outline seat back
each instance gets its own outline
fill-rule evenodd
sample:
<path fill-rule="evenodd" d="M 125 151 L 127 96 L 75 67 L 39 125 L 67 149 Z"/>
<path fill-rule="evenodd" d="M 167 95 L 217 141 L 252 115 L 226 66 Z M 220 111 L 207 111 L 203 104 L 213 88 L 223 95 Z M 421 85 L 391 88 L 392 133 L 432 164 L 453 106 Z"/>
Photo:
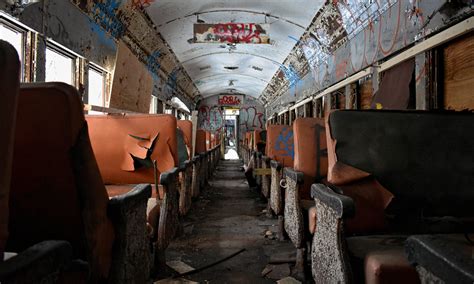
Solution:
<path fill-rule="evenodd" d="M 192 132 L 193 126 L 191 121 L 187 120 L 178 120 L 177 122 L 177 126 L 182 132 L 184 137 L 184 141 L 188 149 L 188 153 L 191 158 L 192 154 L 191 156 L 192 146 Z"/>
<path fill-rule="evenodd" d="M 275 160 L 282 164 L 283 167 L 293 167 L 294 157 L 294 146 L 293 131 L 292 127 L 285 125 L 269 125 L 267 129 L 266 154 L 270 159 Z"/>
<path fill-rule="evenodd" d="M 3 255 L 6 242 L 8 235 L 9 197 L 12 163 L 16 116 L 20 79 L 20 63 L 16 50 L 7 42 L 0 40 L 0 76 L 1 80 L 0 89 L 0 134 L 0 158 L 0 186 L 0 260 L 3 260 Z"/>
<path fill-rule="evenodd" d="M 330 134 L 332 139 L 336 141 L 335 150 L 336 160 L 371 174 L 396 197 L 388 209 L 395 214 L 408 214 L 412 216 L 474 216 L 472 208 L 474 201 L 474 169 L 473 165 L 474 149 L 472 142 L 474 138 L 474 117 L 472 113 L 387 111 L 335 111 L 329 116 Z"/>
<path fill-rule="evenodd" d="M 198 129 L 196 133 L 196 145 L 195 150 L 196 154 L 199 154 L 204 153 L 207 151 L 206 144 L 206 131 L 202 129 Z"/>
<path fill-rule="evenodd" d="M 206 148 L 206 151 L 209 151 L 211 148 L 211 132 L 207 131 L 205 131 Z"/>
<path fill-rule="evenodd" d="M 254 138 L 253 144 L 253 148 L 256 152 L 258 150 L 257 148 L 257 144 L 260 143 L 261 143 L 265 144 L 266 142 L 267 131 L 265 130 L 254 130 L 253 134 Z"/>
<path fill-rule="evenodd" d="M 103 279 L 108 276 L 114 235 L 112 225 L 107 216 L 108 197 L 99 172 L 89 141 L 86 122 L 84 118 L 82 101 L 77 91 L 71 86 L 61 83 L 38 83 L 21 85 L 15 134 L 14 155 L 10 199 L 10 236 L 7 246 L 14 251 L 20 251 L 43 240 L 60 239 L 69 241 L 73 247 L 74 256 L 88 261 L 94 274 L 99 274 Z"/>
<path fill-rule="evenodd" d="M 86 119 L 88 123 L 91 142 L 103 179 L 106 184 L 122 184 L 155 183 L 155 177 L 153 161 L 157 161 L 158 178 L 161 173 L 171 170 L 178 165 L 177 138 L 177 122 L 174 116 L 166 114 L 156 115 L 152 114 L 134 115 L 87 115 Z"/>
<path fill-rule="evenodd" d="M 311 199 L 310 194 L 312 184 L 326 177 L 328 165 L 325 126 L 325 122 L 323 118 L 298 118 L 293 122 L 294 144 L 294 162 L 293 166 L 295 170 L 303 173 L 304 178 L 300 193 L 300 197 L 303 199 Z"/>
<path fill-rule="evenodd" d="M 211 136 L 210 141 L 210 147 L 211 149 L 215 147 L 213 146 L 216 146 L 216 134 L 212 133 L 209 135 Z"/>

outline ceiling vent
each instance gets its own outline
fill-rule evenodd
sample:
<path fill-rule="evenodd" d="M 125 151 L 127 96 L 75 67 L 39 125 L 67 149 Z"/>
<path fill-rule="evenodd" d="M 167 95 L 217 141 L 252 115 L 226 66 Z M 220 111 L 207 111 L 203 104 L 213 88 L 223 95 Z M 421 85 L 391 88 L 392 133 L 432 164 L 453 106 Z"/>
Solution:
<path fill-rule="evenodd" d="M 256 66 L 252 66 L 253 69 L 257 71 L 263 71 L 263 68 L 258 67 Z"/>
<path fill-rule="evenodd" d="M 200 71 L 203 71 L 208 69 L 212 67 L 210 65 L 206 65 L 206 66 L 199 67 Z"/>
<path fill-rule="evenodd" d="M 239 68 L 238 66 L 225 66 L 224 68 L 228 70 L 235 70 Z"/>

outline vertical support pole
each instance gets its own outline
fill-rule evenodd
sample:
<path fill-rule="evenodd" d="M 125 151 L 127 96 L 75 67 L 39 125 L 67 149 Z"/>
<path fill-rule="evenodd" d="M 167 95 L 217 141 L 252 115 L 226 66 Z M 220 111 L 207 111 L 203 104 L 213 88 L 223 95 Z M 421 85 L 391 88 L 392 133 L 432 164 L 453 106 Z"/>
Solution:
<path fill-rule="evenodd" d="M 424 52 L 415 56 L 415 69 L 416 91 L 416 110 L 427 110 L 428 108 L 427 83 L 427 67 L 426 56 Z"/>
<path fill-rule="evenodd" d="M 192 132 L 192 155 L 193 157 L 197 154 L 195 154 L 196 142 L 197 124 L 198 122 L 198 111 L 193 110 L 191 114 L 191 119 L 193 127 Z"/>

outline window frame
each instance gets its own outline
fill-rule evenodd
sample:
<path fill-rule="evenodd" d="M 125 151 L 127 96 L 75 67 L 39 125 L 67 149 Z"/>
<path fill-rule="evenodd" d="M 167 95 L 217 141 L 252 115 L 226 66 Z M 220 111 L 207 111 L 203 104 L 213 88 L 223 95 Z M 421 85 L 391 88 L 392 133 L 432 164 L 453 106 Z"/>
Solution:
<path fill-rule="evenodd" d="M 21 33 L 21 54 L 19 54 L 21 64 L 20 69 L 20 81 L 25 83 L 26 75 L 26 70 L 27 50 L 27 39 L 28 31 L 31 31 L 27 27 L 2 13 L 0 15 L 0 25 L 15 32 Z"/>
<path fill-rule="evenodd" d="M 108 105 L 107 101 L 108 91 L 108 81 L 110 74 L 107 70 L 101 67 L 97 64 L 90 61 L 87 65 L 87 76 L 88 80 L 87 85 L 87 102 L 84 103 L 90 104 L 89 83 L 90 83 L 89 78 L 89 71 L 92 70 L 96 72 L 101 74 L 103 79 L 103 88 L 102 99 L 102 103 L 101 107 L 107 107 Z"/>
<path fill-rule="evenodd" d="M 52 40 L 48 39 L 46 42 L 46 45 L 44 50 L 45 62 L 44 73 L 45 71 L 45 82 L 49 82 L 46 80 L 47 72 L 48 72 L 47 67 L 47 58 L 46 54 L 48 49 L 52 50 L 54 52 L 58 53 L 58 54 L 71 59 L 71 64 L 72 68 L 71 77 L 72 84 L 70 84 L 76 88 L 78 88 L 77 82 L 78 77 L 78 73 L 77 75 L 79 69 L 77 65 L 78 59 L 82 58 L 81 56 L 73 52 L 67 48 L 57 43 Z"/>

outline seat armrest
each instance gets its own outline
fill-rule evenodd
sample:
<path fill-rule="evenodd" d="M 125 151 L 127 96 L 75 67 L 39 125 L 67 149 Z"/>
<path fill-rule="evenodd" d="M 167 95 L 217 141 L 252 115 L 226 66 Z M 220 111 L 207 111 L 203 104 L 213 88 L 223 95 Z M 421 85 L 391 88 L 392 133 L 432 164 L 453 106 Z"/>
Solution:
<path fill-rule="evenodd" d="M 263 154 L 262 159 L 265 163 L 270 163 L 271 160 L 270 157 L 264 155 Z"/>
<path fill-rule="evenodd" d="M 344 232 L 344 218 L 354 216 L 354 203 L 352 199 L 346 196 L 335 193 L 332 189 L 322 184 L 313 184 L 311 188 L 311 196 L 315 199 L 317 220 L 316 223 L 316 229 L 313 237 L 311 259 L 312 257 L 312 272 L 316 283 L 324 282 L 327 283 L 347 283 L 352 281 L 352 269 L 350 263 Z"/>
<path fill-rule="evenodd" d="M 157 250 L 164 250 L 175 236 L 176 230 L 179 224 L 179 209 L 178 176 L 178 168 L 173 168 L 172 170 L 162 173 L 160 177 L 160 182 L 164 188 L 164 197 L 160 209 L 160 217 L 159 222 L 158 229 Z"/>
<path fill-rule="evenodd" d="M 184 167 L 187 168 L 192 165 L 192 161 L 190 160 L 186 160 L 184 163 Z"/>
<path fill-rule="evenodd" d="M 192 161 L 193 163 L 197 163 L 199 161 L 200 157 L 199 155 L 194 155 L 196 156 L 192 157 Z"/>
<path fill-rule="evenodd" d="M 114 226 L 115 232 L 115 239 L 113 249 L 112 265 L 109 273 L 110 283 L 127 283 L 135 281 L 143 283 L 149 280 L 152 263 L 152 255 L 151 257 L 149 238 L 147 233 L 146 210 L 148 200 L 151 196 L 152 188 L 150 184 L 139 184 L 130 191 L 125 194 L 116 196 L 110 199 L 108 205 L 108 213 Z"/>
<path fill-rule="evenodd" d="M 279 171 L 280 171 L 282 167 L 281 163 L 279 163 L 279 162 L 275 160 L 271 160 L 270 163 L 271 168 L 276 168 L 278 172 Z"/>
<path fill-rule="evenodd" d="M 24 251 L 13 257 L 3 262 L 0 262 L 0 283 L 46 283 L 55 282 L 61 270 L 62 270 L 70 265 L 72 258 L 72 247 L 68 242 L 52 240 L 50 241 L 43 241 L 28 248 Z"/>
<path fill-rule="evenodd" d="M 327 186 L 323 184 L 313 184 L 311 188 L 311 194 L 312 198 L 316 199 L 323 204 L 328 207 L 332 209 L 336 214 L 336 218 L 349 218 L 354 216 L 355 212 L 355 205 L 353 199 L 347 196 L 335 192 L 343 192 L 339 189 L 334 189 Z"/>
<path fill-rule="evenodd" d="M 286 181 L 285 193 L 284 198 L 284 224 L 285 230 L 296 248 L 302 248 L 304 244 L 304 238 L 305 226 L 304 222 L 303 211 L 300 205 L 300 198 L 299 194 L 300 188 L 303 182 L 303 173 L 295 170 L 291 168 L 285 167 L 283 170 L 283 177 Z"/>
<path fill-rule="evenodd" d="M 412 236 L 407 239 L 405 247 L 410 263 L 416 266 L 418 272 L 422 283 L 428 283 L 436 279 L 440 279 L 446 283 L 474 283 L 474 261 L 473 257 L 474 249 L 464 235 L 458 234 L 444 235 L 420 235 Z"/>
<path fill-rule="evenodd" d="M 302 172 L 297 171 L 292 168 L 288 167 L 285 167 L 283 170 L 283 174 L 285 178 L 293 180 L 295 183 L 299 185 L 303 183 L 303 179 L 304 175 Z"/>

